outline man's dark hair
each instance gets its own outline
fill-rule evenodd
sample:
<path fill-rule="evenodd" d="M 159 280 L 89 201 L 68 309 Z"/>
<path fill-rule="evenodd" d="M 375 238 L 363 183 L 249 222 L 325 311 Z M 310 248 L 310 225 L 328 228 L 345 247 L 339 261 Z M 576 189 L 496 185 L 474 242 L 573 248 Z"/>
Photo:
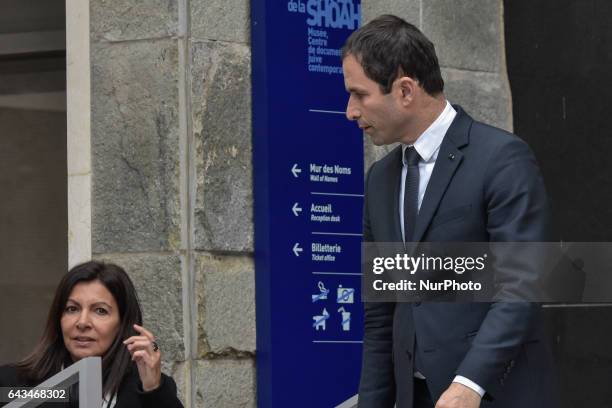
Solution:
<path fill-rule="evenodd" d="M 371 21 L 354 32 L 347 40 L 342 49 L 342 60 L 351 54 L 359 61 L 367 77 L 378 83 L 385 94 L 390 92 L 394 80 L 401 76 L 408 76 L 418 81 L 422 88 L 430 95 L 435 95 L 443 91 L 444 85 L 433 43 L 415 26 L 394 15 L 382 15 Z"/>

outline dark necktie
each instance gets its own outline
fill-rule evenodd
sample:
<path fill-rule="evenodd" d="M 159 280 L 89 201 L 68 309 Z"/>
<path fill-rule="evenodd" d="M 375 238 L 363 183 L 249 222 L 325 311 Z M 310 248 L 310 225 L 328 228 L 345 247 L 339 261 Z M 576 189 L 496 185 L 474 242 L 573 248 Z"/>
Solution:
<path fill-rule="evenodd" d="M 420 158 L 418 153 L 412 145 L 404 151 L 404 158 L 407 165 L 407 170 L 404 191 L 404 232 L 405 242 L 412 242 L 414 236 L 414 232 L 418 211 L 419 172 L 418 165 Z M 423 367 L 418 346 L 416 337 L 415 336 L 414 351 L 414 371 L 423 374 Z"/>
<path fill-rule="evenodd" d="M 420 157 L 418 153 L 412 145 L 405 150 L 404 155 L 405 161 L 407 165 L 407 171 L 405 180 L 403 208 L 404 212 L 404 242 L 411 242 L 414 232 L 418 211 L 419 174 L 418 164 Z"/>

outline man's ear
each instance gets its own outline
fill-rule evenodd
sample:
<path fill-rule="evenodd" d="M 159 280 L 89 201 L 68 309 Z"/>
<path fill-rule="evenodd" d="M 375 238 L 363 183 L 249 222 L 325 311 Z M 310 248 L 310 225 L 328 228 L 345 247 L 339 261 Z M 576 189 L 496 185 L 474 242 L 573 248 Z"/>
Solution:
<path fill-rule="evenodd" d="M 412 103 L 413 100 L 416 95 L 416 91 L 418 86 L 418 84 L 412 77 L 404 76 L 397 79 L 398 89 L 402 104 L 406 106 Z"/>

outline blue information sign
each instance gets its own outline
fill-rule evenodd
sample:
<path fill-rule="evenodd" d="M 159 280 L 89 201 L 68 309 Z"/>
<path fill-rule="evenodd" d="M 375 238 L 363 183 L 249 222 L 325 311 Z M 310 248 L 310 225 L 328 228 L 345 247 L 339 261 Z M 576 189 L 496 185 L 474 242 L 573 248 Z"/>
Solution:
<path fill-rule="evenodd" d="M 333 408 L 356 394 L 360 371 L 363 330 L 360 285 L 360 263 L 363 191 L 363 143 L 361 131 L 344 117 L 347 99 L 342 76 L 340 49 L 348 36 L 360 25 L 360 0 L 259 0 L 252 2 L 253 130 L 255 193 L 255 251 L 256 273 L 258 406 L 262 408 L 293 407 Z"/>

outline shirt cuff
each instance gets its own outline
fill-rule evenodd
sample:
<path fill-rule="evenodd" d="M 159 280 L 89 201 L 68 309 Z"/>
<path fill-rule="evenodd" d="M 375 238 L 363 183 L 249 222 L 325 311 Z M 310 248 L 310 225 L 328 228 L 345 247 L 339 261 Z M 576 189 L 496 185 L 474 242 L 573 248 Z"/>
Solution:
<path fill-rule="evenodd" d="M 454 379 L 453 382 L 459 383 L 471 389 L 479 394 L 481 398 L 485 395 L 485 390 L 477 384 L 465 377 L 457 375 Z"/>

